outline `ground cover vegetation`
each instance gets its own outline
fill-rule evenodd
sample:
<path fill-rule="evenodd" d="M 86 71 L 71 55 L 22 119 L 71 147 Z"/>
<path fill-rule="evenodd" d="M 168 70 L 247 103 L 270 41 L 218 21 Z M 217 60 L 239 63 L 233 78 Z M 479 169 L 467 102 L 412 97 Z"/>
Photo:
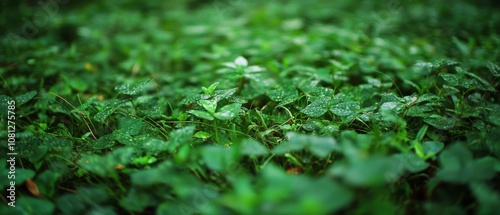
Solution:
<path fill-rule="evenodd" d="M 2 2 L 0 69 L 1 145 L 0 186 L 3 191 L 0 214 L 496 214 L 500 200 L 499 174 L 500 168 L 500 95 L 498 91 L 500 74 L 500 14 L 494 1 L 322 1 L 245 1 L 241 0 L 191 1 L 94 1 L 89 2 L 51 1 L 52 8 L 34 1 Z M 7 191 L 15 181 L 15 208 Z M 15 150 L 15 174 L 8 159 Z"/>

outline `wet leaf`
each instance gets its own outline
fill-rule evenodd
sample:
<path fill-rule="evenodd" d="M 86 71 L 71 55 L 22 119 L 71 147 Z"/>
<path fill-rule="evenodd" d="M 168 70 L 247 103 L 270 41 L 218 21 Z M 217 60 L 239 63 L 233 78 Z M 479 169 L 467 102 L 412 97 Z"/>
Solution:
<path fill-rule="evenodd" d="M 325 97 L 323 97 L 316 100 L 307 106 L 303 109 L 300 111 L 310 117 L 317 117 L 321 116 L 327 112 L 330 106 L 330 104 L 331 98 Z"/>
<path fill-rule="evenodd" d="M 156 154 L 166 150 L 170 148 L 169 143 L 166 141 L 150 137 L 145 139 L 139 142 L 141 143 L 139 144 L 147 153 Z"/>
<path fill-rule="evenodd" d="M 118 129 L 121 130 L 130 135 L 137 135 L 141 131 L 143 124 L 142 119 L 138 118 L 122 117 L 118 119 Z"/>
<path fill-rule="evenodd" d="M 169 146 L 169 150 L 172 152 L 180 146 L 186 144 L 191 144 L 193 141 L 193 135 L 195 130 L 195 126 L 187 126 L 175 130 L 170 133 L 170 139 L 168 142 Z"/>
<path fill-rule="evenodd" d="M 440 76 L 440 77 L 444 79 L 444 80 L 447 84 L 448 85 L 452 87 L 459 86 L 460 84 L 461 78 L 460 78 L 455 74 L 451 74 L 443 73 L 438 75 Z"/>
<path fill-rule="evenodd" d="M 37 95 L 37 91 L 35 90 L 29 92 L 16 96 L 16 106 L 20 106 L 26 103 L 31 100 Z"/>
<path fill-rule="evenodd" d="M 236 117 L 238 114 L 241 108 L 241 104 L 237 103 L 233 103 L 235 104 L 230 104 L 223 107 L 217 112 L 214 114 L 215 118 L 222 120 L 230 120 Z"/>
<path fill-rule="evenodd" d="M 400 110 L 403 106 L 404 105 L 400 102 L 383 102 L 380 107 L 380 111 L 396 111 Z"/>
<path fill-rule="evenodd" d="M 214 101 L 217 102 L 218 102 L 224 99 L 228 99 L 236 92 L 238 88 L 231 88 L 233 89 L 221 90 L 216 90 L 212 96 Z"/>
<path fill-rule="evenodd" d="M 430 125 L 435 127 L 439 129 L 446 130 L 453 128 L 457 125 L 456 120 L 448 117 L 444 117 L 439 115 L 433 114 L 424 119 L 424 122 L 428 123 Z"/>
<path fill-rule="evenodd" d="M 187 112 L 191 114 L 192 114 L 197 117 L 204 119 L 206 119 L 210 121 L 214 120 L 214 117 L 207 112 L 203 111 L 195 110 L 191 110 Z"/>
<path fill-rule="evenodd" d="M 214 100 L 201 100 L 200 103 L 204 108 L 207 112 L 212 114 L 216 112 L 215 111 L 217 107 L 217 102 Z"/>
<path fill-rule="evenodd" d="M 270 99 L 274 101 L 279 102 L 281 106 L 291 103 L 297 100 L 299 97 L 297 89 L 292 85 L 286 85 L 288 86 L 277 88 L 279 89 L 272 90 L 267 93 Z"/>
<path fill-rule="evenodd" d="M 115 87 L 115 90 L 119 92 L 118 93 L 126 95 L 136 95 L 143 91 L 146 85 L 151 80 L 145 80 L 135 84 L 126 84 L 118 86 Z"/>
<path fill-rule="evenodd" d="M 124 103 L 127 101 L 123 100 L 114 99 L 103 103 L 103 109 L 97 113 L 94 117 L 95 120 L 99 122 L 104 123 L 107 117 L 113 113 L 116 109 Z"/>
<path fill-rule="evenodd" d="M 495 77 L 500 77 L 500 67 L 494 63 L 492 62 L 488 62 L 486 65 L 486 66 Z"/>
<path fill-rule="evenodd" d="M 355 114 L 360 108 L 360 103 L 356 101 L 347 101 L 349 102 L 338 103 L 340 104 L 335 104 L 330 107 L 330 111 L 336 115 L 341 116 L 349 116 Z"/>
<path fill-rule="evenodd" d="M 422 106 L 418 105 L 413 105 L 415 106 L 411 106 L 406 113 L 407 116 L 416 117 L 426 117 L 432 114 L 432 107 L 426 105 Z"/>
<path fill-rule="evenodd" d="M 102 136 L 98 139 L 92 144 L 92 148 L 96 150 L 101 150 L 110 148 L 115 145 L 115 133 L 111 134 L 110 134 Z M 117 132 L 116 130 L 115 132 Z"/>

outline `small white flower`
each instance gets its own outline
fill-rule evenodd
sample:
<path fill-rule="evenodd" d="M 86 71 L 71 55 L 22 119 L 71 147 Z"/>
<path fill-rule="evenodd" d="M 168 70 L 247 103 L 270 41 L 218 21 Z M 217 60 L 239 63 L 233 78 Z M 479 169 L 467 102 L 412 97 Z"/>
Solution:
<path fill-rule="evenodd" d="M 236 58 L 234 62 L 234 63 L 236 66 L 240 66 L 244 67 L 248 66 L 248 62 L 244 57 L 240 56 Z"/>

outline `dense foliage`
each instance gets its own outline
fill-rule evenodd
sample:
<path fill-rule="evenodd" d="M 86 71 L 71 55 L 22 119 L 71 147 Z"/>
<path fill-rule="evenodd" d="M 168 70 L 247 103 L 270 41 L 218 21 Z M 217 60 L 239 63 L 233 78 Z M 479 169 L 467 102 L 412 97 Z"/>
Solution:
<path fill-rule="evenodd" d="M 500 144 L 500 101 L 499 87 L 500 73 L 500 14 L 494 1 L 358 1 L 246 1 L 240 0 L 192 1 L 123 1 L 68 2 L 51 0 L 53 8 L 40 5 L 36 1 L 2 2 L 0 73 L 2 84 L 0 92 L 1 128 L 0 153 L 3 161 L 9 159 L 8 136 L 15 133 L 15 208 L 9 206 L 8 191 L 2 197 L 1 214 L 373 214 L 495 214 L 500 204 Z M 5 192 L 10 186 L 10 164 L 0 164 L 0 186 Z M 7 128 L 9 122 L 15 122 L 15 132 Z"/>

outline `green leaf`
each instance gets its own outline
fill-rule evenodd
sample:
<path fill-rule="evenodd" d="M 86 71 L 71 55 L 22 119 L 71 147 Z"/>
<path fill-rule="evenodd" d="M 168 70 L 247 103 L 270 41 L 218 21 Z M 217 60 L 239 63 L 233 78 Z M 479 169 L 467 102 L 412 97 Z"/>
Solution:
<path fill-rule="evenodd" d="M 104 108 L 95 115 L 94 118 L 97 121 L 101 123 L 104 123 L 107 117 L 110 115 L 120 106 L 127 101 L 123 100 L 114 99 L 103 103 Z"/>
<path fill-rule="evenodd" d="M 271 164 L 262 169 L 257 188 L 261 188 L 261 192 L 257 190 L 257 196 L 260 197 L 262 202 L 273 202 L 276 206 L 265 211 L 266 214 L 332 214 L 348 206 L 354 199 L 354 194 L 348 189 L 344 187 L 335 181 L 327 178 L 314 179 L 306 176 L 286 175 L 282 169 Z M 226 201 L 240 199 L 239 196 L 234 196 Z M 238 211 L 238 204 L 234 204 L 230 207 Z"/>
<path fill-rule="evenodd" d="M 305 148 L 306 144 L 307 143 L 303 142 L 296 143 L 288 141 L 283 141 L 285 142 L 282 142 L 272 150 L 274 152 L 272 153 L 280 154 L 284 154 L 290 152 L 297 151 L 301 150 Z"/>
<path fill-rule="evenodd" d="M 389 102 L 386 102 L 382 103 L 380 107 L 380 111 L 396 111 L 396 112 L 400 110 L 400 109 L 404 107 L 404 104 L 398 101 L 393 101 Z"/>
<path fill-rule="evenodd" d="M 428 93 L 418 96 L 417 101 L 415 103 L 429 102 L 436 101 L 440 100 L 440 97 L 434 94 Z"/>
<path fill-rule="evenodd" d="M 336 140 L 331 137 L 325 137 L 310 135 L 302 134 L 294 132 L 287 132 L 286 136 L 288 140 L 283 142 L 273 149 L 273 152 L 277 154 L 284 154 L 290 152 L 301 150 L 306 148 L 310 150 L 312 154 L 320 158 L 325 158 L 329 154 L 334 151 L 339 149 Z"/>
<path fill-rule="evenodd" d="M 207 132 L 199 131 L 200 132 L 196 132 L 194 135 L 195 138 L 206 139 L 210 138 L 212 136 L 211 134 Z"/>
<path fill-rule="evenodd" d="M 100 138 L 93 142 L 92 146 L 91 147 L 96 150 L 101 150 L 110 148 L 115 145 L 115 133 L 110 134 L 106 135 L 100 137 Z"/>
<path fill-rule="evenodd" d="M 269 183 L 264 191 L 264 198 L 272 202 L 277 202 L 278 206 L 273 209 L 268 209 L 267 212 L 271 214 L 332 214 L 348 206 L 353 201 L 354 196 L 350 190 L 340 185 L 334 181 L 326 178 L 314 179 L 303 177 L 290 177 L 285 181 L 280 181 L 283 183 Z M 335 202 L 331 200 L 335 198 Z"/>
<path fill-rule="evenodd" d="M 56 199 L 56 203 L 58 207 L 64 214 L 79 214 L 86 210 L 90 208 L 89 206 L 96 206 L 108 200 L 109 196 L 107 192 L 105 187 L 101 186 L 96 187 L 81 187 L 77 188 L 76 193 L 72 194 L 67 194 L 63 195 Z"/>
<path fill-rule="evenodd" d="M 28 178 L 34 178 L 35 174 L 35 172 L 33 170 L 29 169 L 16 169 L 15 176 L 15 181 L 16 185 L 20 185 L 24 183 Z"/>
<path fill-rule="evenodd" d="M 467 214 L 465 209 L 460 207 L 460 205 L 446 203 L 440 202 L 435 203 L 433 202 L 426 202 L 428 203 L 424 203 L 425 213 L 426 214 L 431 214 L 438 215 L 442 214 L 457 215 L 465 215 Z"/>
<path fill-rule="evenodd" d="M 108 143 L 104 142 L 105 139 L 104 138 L 102 143 L 106 145 L 98 146 L 93 146 L 98 150 L 107 148 L 111 146 L 109 141 L 113 140 L 118 141 L 118 142 L 128 146 L 134 146 L 134 137 L 133 137 L 129 134 L 125 132 L 127 131 L 116 129 L 118 130 L 113 131 L 112 136 L 110 135 L 108 141 Z M 101 139 L 105 137 L 105 136 L 102 137 L 98 139 Z M 113 141 L 113 143 L 114 145 L 114 141 Z"/>
<path fill-rule="evenodd" d="M 281 87 L 277 89 L 269 91 L 267 94 L 271 100 L 278 102 L 280 102 L 279 105 L 282 106 L 291 103 L 295 101 L 299 98 L 299 95 L 297 89 L 293 86 L 295 85 L 289 84 L 291 85 L 286 85 L 285 87 Z"/>
<path fill-rule="evenodd" d="M 338 145 L 336 141 L 336 140 L 331 137 L 310 136 L 309 139 L 309 148 L 310 152 L 320 158 L 326 158 L 330 153 L 339 149 Z"/>
<path fill-rule="evenodd" d="M 449 68 L 459 65 L 461 63 L 453 60 L 447 59 L 440 59 L 436 61 L 432 64 L 432 69 L 434 70 L 438 70 L 442 69 Z"/>
<path fill-rule="evenodd" d="M 235 211 L 242 214 L 251 214 L 255 209 L 258 203 L 259 199 L 256 191 L 253 187 L 252 183 L 248 177 L 239 176 L 235 176 L 235 178 L 232 183 L 233 188 L 234 186 L 234 191 L 228 193 L 221 197 L 221 201 L 223 205 L 234 210 Z"/>
<path fill-rule="evenodd" d="M 438 75 L 448 84 L 448 85 L 452 87 L 459 86 L 460 84 L 461 78 L 457 77 L 459 76 L 455 74 L 442 73 Z"/>
<path fill-rule="evenodd" d="M 255 156 L 259 156 L 266 155 L 270 152 L 269 151 L 267 148 L 257 141 L 253 139 L 246 139 L 241 142 L 241 153 L 244 155 Z"/>
<path fill-rule="evenodd" d="M 122 130 L 126 133 L 130 135 L 137 135 L 141 131 L 143 124 L 142 119 L 138 118 L 122 117 L 121 116 L 118 120 L 118 129 Z"/>
<path fill-rule="evenodd" d="M 218 145 L 212 145 L 210 146 L 206 146 L 202 148 L 202 156 L 203 160 L 208 167 L 209 168 L 216 171 L 231 171 L 233 166 L 238 160 L 238 153 L 235 152 L 234 148 L 229 148 L 224 146 Z"/>
<path fill-rule="evenodd" d="M 223 99 L 227 99 L 231 97 L 237 90 L 239 88 L 231 88 L 233 89 L 221 90 L 216 90 L 212 96 L 214 101 L 217 102 L 221 101 Z"/>
<path fill-rule="evenodd" d="M 214 120 L 214 117 L 207 112 L 203 111 L 195 110 L 191 110 L 189 111 L 188 112 L 188 113 L 192 114 L 197 117 L 211 121 Z"/>
<path fill-rule="evenodd" d="M 500 205 L 500 196 L 498 192 L 494 192 L 496 190 L 483 183 L 470 183 L 469 188 L 479 203 L 480 206 L 476 208 L 476 214 L 496 214 L 498 211 L 498 205 Z"/>
<path fill-rule="evenodd" d="M 330 111 L 336 115 L 341 116 L 348 116 L 352 115 L 356 113 L 356 111 L 360 109 L 360 103 L 356 101 L 348 101 L 346 102 L 335 104 L 330 107 Z"/>
<path fill-rule="evenodd" d="M 104 123 L 107 117 L 112 114 L 115 110 L 114 108 L 106 108 L 104 109 L 95 115 L 94 118 L 95 120 L 101 123 Z"/>
<path fill-rule="evenodd" d="M 83 212 L 86 208 L 86 205 L 82 198 L 78 195 L 74 194 L 64 194 L 66 195 L 62 195 L 55 200 L 58 209 L 64 214 L 79 214 Z"/>
<path fill-rule="evenodd" d="M 70 86 L 70 87 L 78 91 L 78 92 L 82 92 L 86 91 L 89 87 L 89 85 L 84 81 L 80 79 L 71 79 L 67 82 Z"/>
<path fill-rule="evenodd" d="M 119 92 L 118 93 L 126 95 L 136 95 L 143 91 L 146 84 L 151 80 L 145 80 L 138 83 L 130 85 L 131 84 L 126 84 L 118 86 L 115 87 L 115 90 Z"/>
<path fill-rule="evenodd" d="M 495 168 L 496 160 L 489 157 L 473 160 L 471 152 L 464 146 L 460 144 L 454 144 L 444 150 L 441 153 L 439 157 L 439 161 L 441 168 L 436 174 L 436 178 L 442 181 L 453 183 L 462 184 L 472 182 L 478 182 L 492 179 L 495 175 Z"/>
<path fill-rule="evenodd" d="M 460 90 L 454 87 L 449 86 L 447 85 L 443 85 L 443 88 L 441 89 L 441 93 L 440 95 L 444 97 L 447 96 L 455 95 L 459 93 L 460 91 Z"/>
<path fill-rule="evenodd" d="M 17 202 L 16 200 L 16 208 L 19 208 L 19 212 L 16 214 L 30 214 L 49 215 L 54 214 L 55 209 L 55 205 L 51 202 L 47 200 L 43 200 L 41 199 L 24 196 L 21 196 Z"/>
<path fill-rule="evenodd" d="M 77 163 L 80 167 L 92 173 L 94 173 L 102 177 L 111 177 L 115 175 L 116 171 L 115 167 L 119 164 L 124 166 L 131 162 L 131 159 L 135 151 L 133 148 L 127 147 L 119 148 L 114 150 L 106 155 L 102 156 L 97 155 L 93 154 L 83 154 L 81 159 Z"/>
<path fill-rule="evenodd" d="M 418 156 L 413 153 L 402 153 L 394 155 L 398 162 L 400 166 L 404 167 L 407 170 L 412 173 L 417 173 L 422 171 L 428 168 L 430 165 Z"/>
<path fill-rule="evenodd" d="M 428 125 L 423 125 L 419 130 L 415 139 L 417 142 L 421 142 L 422 141 L 424 137 L 427 132 L 428 128 Z"/>
<path fill-rule="evenodd" d="M 273 149 L 273 153 L 280 154 L 284 154 L 290 152 L 301 150 L 305 148 L 308 142 L 309 135 L 308 137 L 308 135 L 292 132 L 287 132 L 286 137 L 287 137 L 287 141 L 282 142 L 277 146 Z"/>
<path fill-rule="evenodd" d="M 171 180 L 171 178 L 167 177 L 164 176 L 166 175 L 175 174 L 172 163 L 169 161 L 164 161 L 157 166 L 151 169 L 140 170 L 132 173 L 130 174 L 131 182 L 133 185 L 141 187 L 147 187 L 157 185 L 161 185 L 165 184 Z"/>
<path fill-rule="evenodd" d="M 219 84 L 219 82 L 216 82 L 212 84 L 207 88 L 206 87 L 202 87 L 202 89 L 205 94 L 211 95 L 215 92 L 214 91 Z"/>
<path fill-rule="evenodd" d="M 336 182 L 332 180 L 325 178 L 321 178 L 316 180 L 312 180 L 311 183 L 305 183 L 302 189 L 300 189 L 302 186 L 299 187 L 299 191 L 296 195 L 303 195 L 302 202 L 310 200 L 316 203 L 314 208 L 322 208 L 320 211 L 330 214 L 339 210 L 349 205 L 354 199 L 354 194 L 348 189 L 342 186 Z M 305 206 L 303 215 L 307 213 L 310 209 Z M 336 201 L 332 201 L 333 198 Z"/>
<path fill-rule="evenodd" d="M 500 67 L 494 63 L 492 62 L 488 62 L 486 65 L 486 66 L 490 71 L 492 75 L 496 77 L 500 77 Z"/>
<path fill-rule="evenodd" d="M 140 212 L 144 210 L 147 207 L 154 202 L 153 196 L 148 192 L 147 191 L 143 191 L 133 187 L 124 198 L 122 198 L 119 202 L 120 206 L 129 211 L 136 212 Z"/>
<path fill-rule="evenodd" d="M 237 116 L 241 108 L 241 104 L 237 103 L 233 103 L 235 104 L 230 104 L 223 107 L 217 112 L 213 115 L 218 119 L 223 120 L 230 120 Z"/>
<path fill-rule="evenodd" d="M 43 146 L 39 146 L 31 152 L 29 158 L 30 162 L 35 163 L 39 161 L 43 158 L 48 151 L 48 147 L 45 145 L 41 145 Z"/>
<path fill-rule="evenodd" d="M 37 95 L 37 92 L 38 91 L 34 90 L 29 92 L 16 96 L 16 106 L 18 106 L 18 107 L 26 103 L 31 100 Z"/>
<path fill-rule="evenodd" d="M 216 110 L 217 106 L 217 102 L 214 100 L 201 100 L 200 103 L 204 108 L 204 109 L 208 111 L 208 113 L 213 114 Z"/>
<path fill-rule="evenodd" d="M 424 122 L 428 123 L 430 125 L 435 127 L 439 129 L 446 130 L 450 129 L 455 127 L 457 123 L 455 119 L 450 118 L 441 116 L 436 114 L 433 114 L 424 119 Z"/>
<path fill-rule="evenodd" d="M 89 215 L 100 215 L 104 214 L 109 215 L 118 215 L 118 213 L 116 213 L 114 207 L 110 206 L 97 206 L 93 208 L 86 214 Z"/>
<path fill-rule="evenodd" d="M 372 155 L 372 156 L 356 159 L 352 159 L 347 163 L 338 163 L 333 165 L 328 171 L 330 175 L 344 178 L 345 181 L 353 185 L 363 187 L 378 186 L 387 183 L 396 181 L 401 176 L 404 169 L 399 167 L 399 163 L 395 157 L 387 157 L 380 155 Z"/>
<path fill-rule="evenodd" d="M 468 72 L 463 69 L 459 67 L 456 68 L 457 72 L 457 73 L 461 73 L 466 75 L 472 78 L 482 84 L 483 85 L 479 86 L 480 89 L 488 91 L 496 91 L 494 88 L 489 82 L 475 74 L 470 72 Z"/>
<path fill-rule="evenodd" d="M 169 142 L 162 140 L 150 137 L 148 138 L 146 138 L 140 142 L 140 146 L 148 153 L 155 154 L 168 150 L 170 148 L 169 143 Z"/>
<path fill-rule="evenodd" d="M 426 117 L 432 114 L 433 108 L 429 106 L 425 105 L 421 106 L 422 105 L 414 105 L 410 107 L 406 113 L 406 116 L 415 117 Z"/>
<path fill-rule="evenodd" d="M 327 112 L 330 106 L 331 98 L 327 97 L 321 97 L 310 104 L 300 111 L 310 117 L 317 117 L 321 116 Z"/>
<path fill-rule="evenodd" d="M 158 159 L 155 157 L 151 155 L 147 155 L 142 157 L 137 157 L 133 159 L 132 164 L 139 166 L 146 166 L 150 164 L 155 163 Z"/>
<path fill-rule="evenodd" d="M 424 151 L 427 156 L 431 155 L 435 155 L 439 153 L 444 147 L 444 143 L 437 141 L 426 141 L 422 143 L 422 146 Z"/>
<path fill-rule="evenodd" d="M 9 101 L 13 101 L 14 100 L 10 97 L 5 95 L 0 95 L 0 108 L 1 112 L 0 113 L 2 117 L 6 116 L 7 112 L 6 114 L 7 111 L 6 111 L 8 107 L 8 103 Z"/>
<path fill-rule="evenodd" d="M 192 144 L 193 140 L 193 134 L 195 130 L 195 126 L 187 126 L 175 130 L 170 133 L 170 135 L 171 139 L 168 141 L 169 149 L 172 152 L 180 146 L 186 144 Z"/>
<path fill-rule="evenodd" d="M 424 149 L 421 143 L 417 141 L 415 141 L 414 140 L 413 145 L 416 155 L 418 155 L 418 157 L 422 158 L 422 159 L 426 157 L 426 154 Z"/>
<path fill-rule="evenodd" d="M 491 110 L 488 115 L 487 118 L 493 125 L 500 126 L 500 105 L 498 104 L 492 104 L 488 106 L 492 109 Z"/>
<path fill-rule="evenodd" d="M 58 180 L 61 176 L 61 175 L 57 173 L 50 170 L 47 170 L 38 175 L 37 176 L 35 182 L 40 192 L 43 196 L 50 197 L 54 196 L 58 184 Z"/>

